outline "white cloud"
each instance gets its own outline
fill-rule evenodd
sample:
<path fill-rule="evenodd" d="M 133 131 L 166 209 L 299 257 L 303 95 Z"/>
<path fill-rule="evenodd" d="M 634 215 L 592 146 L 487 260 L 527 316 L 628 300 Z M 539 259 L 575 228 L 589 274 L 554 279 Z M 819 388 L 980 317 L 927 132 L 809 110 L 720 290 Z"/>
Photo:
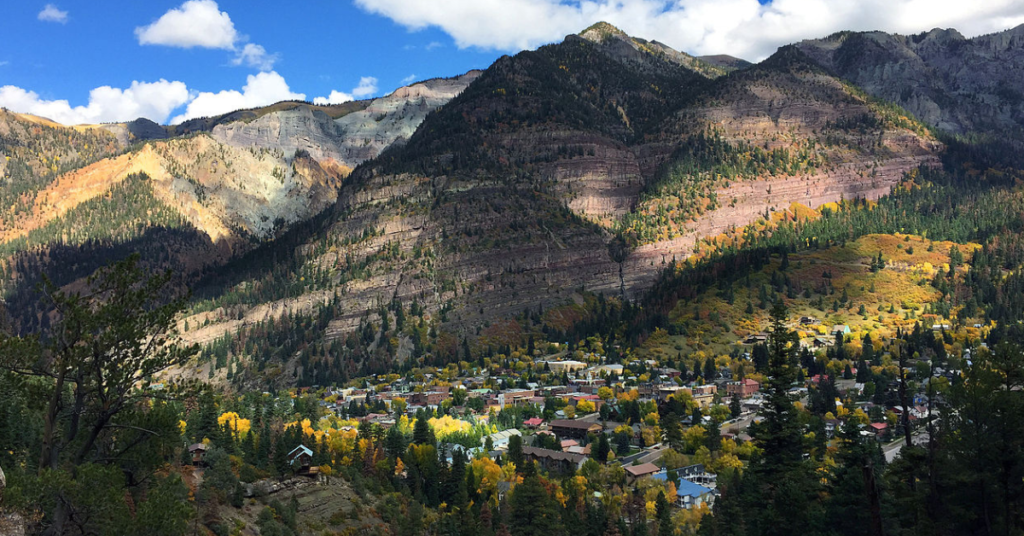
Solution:
<path fill-rule="evenodd" d="M 772 53 L 778 46 L 808 38 L 822 37 L 839 30 L 879 30 L 902 33 L 915 33 L 937 27 L 954 27 L 969 36 L 999 31 L 1024 22 L 1024 3 L 1019 0 L 988 0 L 984 3 L 958 0 L 775 0 L 765 6 L 754 0 L 583 0 L 568 3 L 555 0 L 354 0 L 361 9 L 387 17 L 411 30 L 437 27 L 449 34 L 460 48 L 471 47 L 512 51 L 531 48 L 554 41 L 602 20 L 612 23 L 632 35 L 661 41 L 675 48 L 697 54 L 727 53 L 755 61 Z"/>
<path fill-rule="evenodd" d="M 221 11 L 214 0 L 188 0 L 179 7 L 169 10 L 156 21 L 148 26 L 135 28 L 135 32 L 140 45 L 162 45 L 185 48 L 197 47 L 233 50 L 240 37 L 227 13 Z"/>
<path fill-rule="evenodd" d="M 67 100 L 43 100 L 34 92 L 11 85 L 0 87 L 0 105 L 16 112 L 28 113 L 48 118 L 63 124 L 76 124 L 127 121 L 142 117 L 158 122 L 164 122 L 172 111 L 189 100 L 189 93 L 185 84 L 177 81 L 171 82 L 162 79 L 151 83 L 134 81 L 126 90 L 103 85 L 90 91 L 88 105 L 72 107 Z"/>
<path fill-rule="evenodd" d="M 400 82 L 403 86 L 411 83 L 417 79 L 415 78 L 417 78 L 415 74 L 410 74 L 410 75 L 402 79 Z"/>
<path fill-rule="evenodd" d="M 319 105 L 328 105 L 339 104 L 352 101 L 355 99 L 351 94 L 338 91 L 332 90 L 328 97 L 318 97 L 314 98 L 313 103 Z"/>
<path fill-rule="evenodd" d="M 42 11 L 40 11 L 37 18 L 41 21 L 62 23 L 60 24 L 66 24 L 68 17 L 68 12 L 60 10 L 54 4 L 47 4 Z"/>
<path fill-rule="evenodd" d="M 227 12 L 221 11 L 215 0 L 188 0 L 179 7 L 169 10 L 156 21 L 148 26 L 135 28 L 135 32 L 140 45 L 161 45 L 184 48 L 191 48 L 195 47 L 230 50 L 236 52 L 231 61 L 234 66 L 244 65 L 263 71 L 271 71 L 280 54 L 269 54 L 263 46 L 253 43 L 245 43 L 249 39 L 237 31 Z"/>
<path fill-rule="evenodd" d="M 232 61 L 232 65 L 240 65 L 244 64 L 250 67 L 256 68 L 262 71 L 270 71 L 280 55 L 276 54 L 268 54 L 263 46 L 251 43 L 248 43 L 240 50 Z"/>
<path fill-rule="evenodd" d="M 443 44 L 437 41 L 432 41 L 425 46 L 426 51 L 430 51 L 444 46 Z"/>
<path fill-rule="evenodd" d="M 377 82 L 378 84 L 378 79 L 374 77 L 361 77 L 358 85 L 352 91 L 352 95 L 356 98 L 363 98 L 372 96 L 378 91 Z"/>
<path fill-rule="evenodd" d="M 216 93 L 208 92 L 198 93 L 189 103 L 184 113 L 171 120 L 171 124 L 176 124 L 189 119 L 214 116 L 237 110 L 263 106 L 286 100 L 305 100 L 307 95 L 292 92 L 284 78 L 274 71 L 269 71 L 247 76 L 247 83 L 240 92 L 236 90 L 224 90 Z"/>
<path fill-rule="evenodd" d="M 339 104 L 357 99 L 368 98 L 378 92 L 378 79 L 374 77 L 361 77 L 358 85 L 349 92 L 344 92 L 332 90 L 328 97 L 317 97 L 313 99 L 313 103 L 319 105 Z M 412 75 L 405 80 L 414 79 L 415 75 Z"/>

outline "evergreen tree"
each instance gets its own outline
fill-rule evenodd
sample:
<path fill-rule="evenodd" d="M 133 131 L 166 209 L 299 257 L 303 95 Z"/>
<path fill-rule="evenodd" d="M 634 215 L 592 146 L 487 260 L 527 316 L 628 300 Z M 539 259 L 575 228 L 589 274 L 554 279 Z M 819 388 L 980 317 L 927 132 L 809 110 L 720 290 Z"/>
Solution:
<path fill-rule="evenodd" d="M 386 434 L 384 448 L 386 453 L 390 459 L 395 460 L 405 452 L 406 448 L 406 439 L 398 428 L 398 426 L 391 426 Z"/>
<path fill-rule="evenodd" d="M 661 421 L 665 434 L 665 441 L 674 449 L 681 452 L 683 448 L 683 430 L 678 416 L 674 413 L 668 413 Z"/>
<path fill-rule="evenodd" d="M 712 452 L 717 452 L 721 447 L 721 435 L 720 426 L 716 418 L 712 418 L 709 424 L 708 423 L 705 439 L 705 446 Z"/>
<path fill-rule="evenodd" d="M 853 536 L 880 536 L 886 532 L 882 524 L 881 469 L 885 462 L 875 440 L 866 441 L 861 437 L 859 428 L 853 421 L 847 421 L 841 427 L 838 435 L 840 447 L 836 459 L 837 464 L 829 481 L 828 490 L 828 499 L 825 504 L 826 514 L 831 525 L 840 528 L 841 534 Z"/>
<path fill-rule="evenodd" d="M 713 382 L 717 377 L 717 370 L 714 359 L 713 357 L 708 357 L 704 365 L 704 377 L 705 381 L 709 382 Z"/>
<path fill-rule="evenodd" d="M 512 536 L 559 536 L 564 534 L 559 506 L 549 494 L 538 475 L 530 474 L 514 489 L 510 501 L 510 531 Z"/>
<path fill-rule="evenodd" d="M 751 427 L 752 437 L 762 452 L 751 461 L 743 487 L 741 500 L 746 511 L 744 519 L 751 534 L 778 535 L 813 532 L 821 529 L 820 504 L 816 501 L 819 485 L 813 467 L 804 460 L 803 429 L 788 391 L 794 381 L 793 352 L 798 347 L 795 335 L 786 328 L 787 310 L 780 301 L 773 308 L 768 346 L 769 354 L 768 377 L 764 385 L 765 402 L 762 408 L 763 421 Z"/>
<path fill-rule="evenodd" d="M 522 472 L 524 469 L 524 459 L 522 437 L 518 435 L 512 435 L 509 439 L 507 454 L 509 461 L 514 464 L 518 471 Z"/>
<path fill-rule="evenodd" d="M 655 503 L 656 509 L 656 518 L 658 522 L 658 536 L 672 536 L 674 533 L 674 528 L 672 524 L 670 504 L 666 498 L 664 492 L 659 492 Z"/>
<path fill-rule="evenodd" d="M 433 432 L 429 425 L 427 413 L 421 410 L 417 415 L 413 431 L 413 443 L 421 445 L 436 445 L 436 440 Z"/>
<path fill-rule="evenodd" d="M 594 452 L 595 459 L 601 463 L 606 463 L 611 449 L 607 435 L 601 431 L 598 438 L 596 448 Z"/>

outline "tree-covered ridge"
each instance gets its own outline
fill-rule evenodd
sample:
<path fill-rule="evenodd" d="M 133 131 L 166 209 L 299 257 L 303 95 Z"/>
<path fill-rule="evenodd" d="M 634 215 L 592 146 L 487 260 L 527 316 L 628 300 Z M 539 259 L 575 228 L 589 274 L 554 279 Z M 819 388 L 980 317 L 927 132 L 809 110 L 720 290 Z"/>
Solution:
<path fill-rule="evenodd" d="M 439 175 L 457 171 L 528 172 L 536 155 L 522 154 L 502 139 L 502 135 L 525 129 L 539 132 L 566 129 L 585 131 L 628 141 L 639 140 L 692 92 L 707 82 L 704 77 L 666 62 L 666 68 L 656 73 L 640 72 L 607 56 L 597 44 L 571 36 L 561 43 L 501 58 L 462 93 L 441 109 L 429 116 L 405 146 L 385 153 L 363 172 L 392 173 L 406 172 Z"/>
<path fill-rule="evenodd" d="M 130 175 L 110 189 L 106 195 L 95 198 L 79 205 L 67 213 L 32 231 L 27 235 L 0 245 L 0 271 L 3 291 L 9 304 L 24 303 L 17 293 L 30 293 L 34 291 L 26 281 L 36 281 L 40 274 L 31 272 L 29 258 L 37 251 L 45 253 L 47 249 L 66 250 L 89 244 L 120 244 L 129 243 L 145 236 L 148 231 L 155 228 L 176 229 L 188 226 L 183 217 L 175 210 L 162 203 L 154 197 L 149 177 L 142 175 Z M 59 282 L 64 279 L 51 273 Z"/>
<path fill-rule="evenodd" d="M 188 224 L 178 211 L 166 205 L 154 197 L 149 176 L 142 174 L 133 174 L 116 184 L 104 195 L 82 203 L 63 215 L 53 219 L 44 226 L 31 231 L 26 235 L 0 245 L 0 257 L 7 257 L 17 252 L 50 245 L 64 246 L 81 244 L 91 240 L 108 240 L 116 242 L 125 242 L 137 238 L 149 227 L 179 228 Z"/>
<path fill-rule="evenodd" d="M 734 181 L 813 173 L 828 159 L 813 140 L 795 143 L 793 149 L 780 147 L 769 150 L 741 141 L 733 145 L 724 140 L 718 131 L 692 135 L 679 144 L 673 154 L 654 180 L 646 184 L 635 209 L 622 217 L 618 223 L 618 232 L 627 238 L 628 243 L 643 244 L 677 236 L 683 231 L 687 223 L 722 206 L 717 191 Z"/>
<path fill-rule="evenodd" d="M 52 125 L 42 121 L 32 121 L 5 110 L 0 110 L 0 229 L 8 229 L 21 217 L 31 212 L 36 193 L 43 189 L 60 175 L 119 152 L 122 148 L 115 137 L 109 132 L 101 128 L 77 128 Z"/>
<path fill-rule="evenodd" d="M 209 238 L 195 230 L 177 210 L 164 204 L 153 195 L 151 179 L 144 174 L 133 174 L 116 184 L 105 194 L 85 202 L 24 236 L 0 246 L 0 284 L 11 320 L 21 333 L 33 332 L 49 326 L 48 312 L 37 293 L 37 285 L 46 278 L 62 286 L 91 275 L 95 270 L 134 253 L 144 253 L 143 264 L 148 268 L 174 268 L 176 272 L 175 282 L 180 285 L 188 284 L 188 272 L 203 265 L 188 256 L 198 254 L 212 261 L 214 257 Z"/>

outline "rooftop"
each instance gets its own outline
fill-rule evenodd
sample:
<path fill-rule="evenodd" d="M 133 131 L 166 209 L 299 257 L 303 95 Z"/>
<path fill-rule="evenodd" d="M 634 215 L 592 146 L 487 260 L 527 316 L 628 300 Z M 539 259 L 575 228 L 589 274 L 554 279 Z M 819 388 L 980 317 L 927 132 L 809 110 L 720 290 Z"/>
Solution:
<path fill-rule="evenodd" d="M 658 466 L 651 463 L 645 463 L 635 466 L 627 466 L 624 468 L 626 472 L 633 476 L 642 476 L 656 473 L 661 470 Z"/>

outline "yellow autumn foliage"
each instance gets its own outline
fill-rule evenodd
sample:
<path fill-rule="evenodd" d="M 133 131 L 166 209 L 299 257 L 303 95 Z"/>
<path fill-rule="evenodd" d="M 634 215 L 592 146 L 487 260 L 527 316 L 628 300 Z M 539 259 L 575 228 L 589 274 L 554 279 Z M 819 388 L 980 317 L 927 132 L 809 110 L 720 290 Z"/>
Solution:
<path fill-rule="evenodd" d="M 591 401 L 583 399 L 579 401 L 576 406 L 577 412 L 583 414 L 593 413 L 596 409 L 595 404 Z"/>
<path fill-rule="evenodd" d="M 218 417 L 218 424 L 223 427 L 227 424 L 229 428 L 237 433 L 239 437 L 246 436 L 251 428 L 251 421 L 248 419 L 243 419 L 235 412 L 226 412 Z"/>
<path fill-rule="evenodd" d="M 428 419 L 428 423 L 437 438 L 441 440 L 452 434 L 468 432 L 473 427 L 469 422 L 453 418 L 449 415 L 445 415 L 439 418 L 432 418 Z M 415 424 L 415 418 L 412 423 Z"/>

